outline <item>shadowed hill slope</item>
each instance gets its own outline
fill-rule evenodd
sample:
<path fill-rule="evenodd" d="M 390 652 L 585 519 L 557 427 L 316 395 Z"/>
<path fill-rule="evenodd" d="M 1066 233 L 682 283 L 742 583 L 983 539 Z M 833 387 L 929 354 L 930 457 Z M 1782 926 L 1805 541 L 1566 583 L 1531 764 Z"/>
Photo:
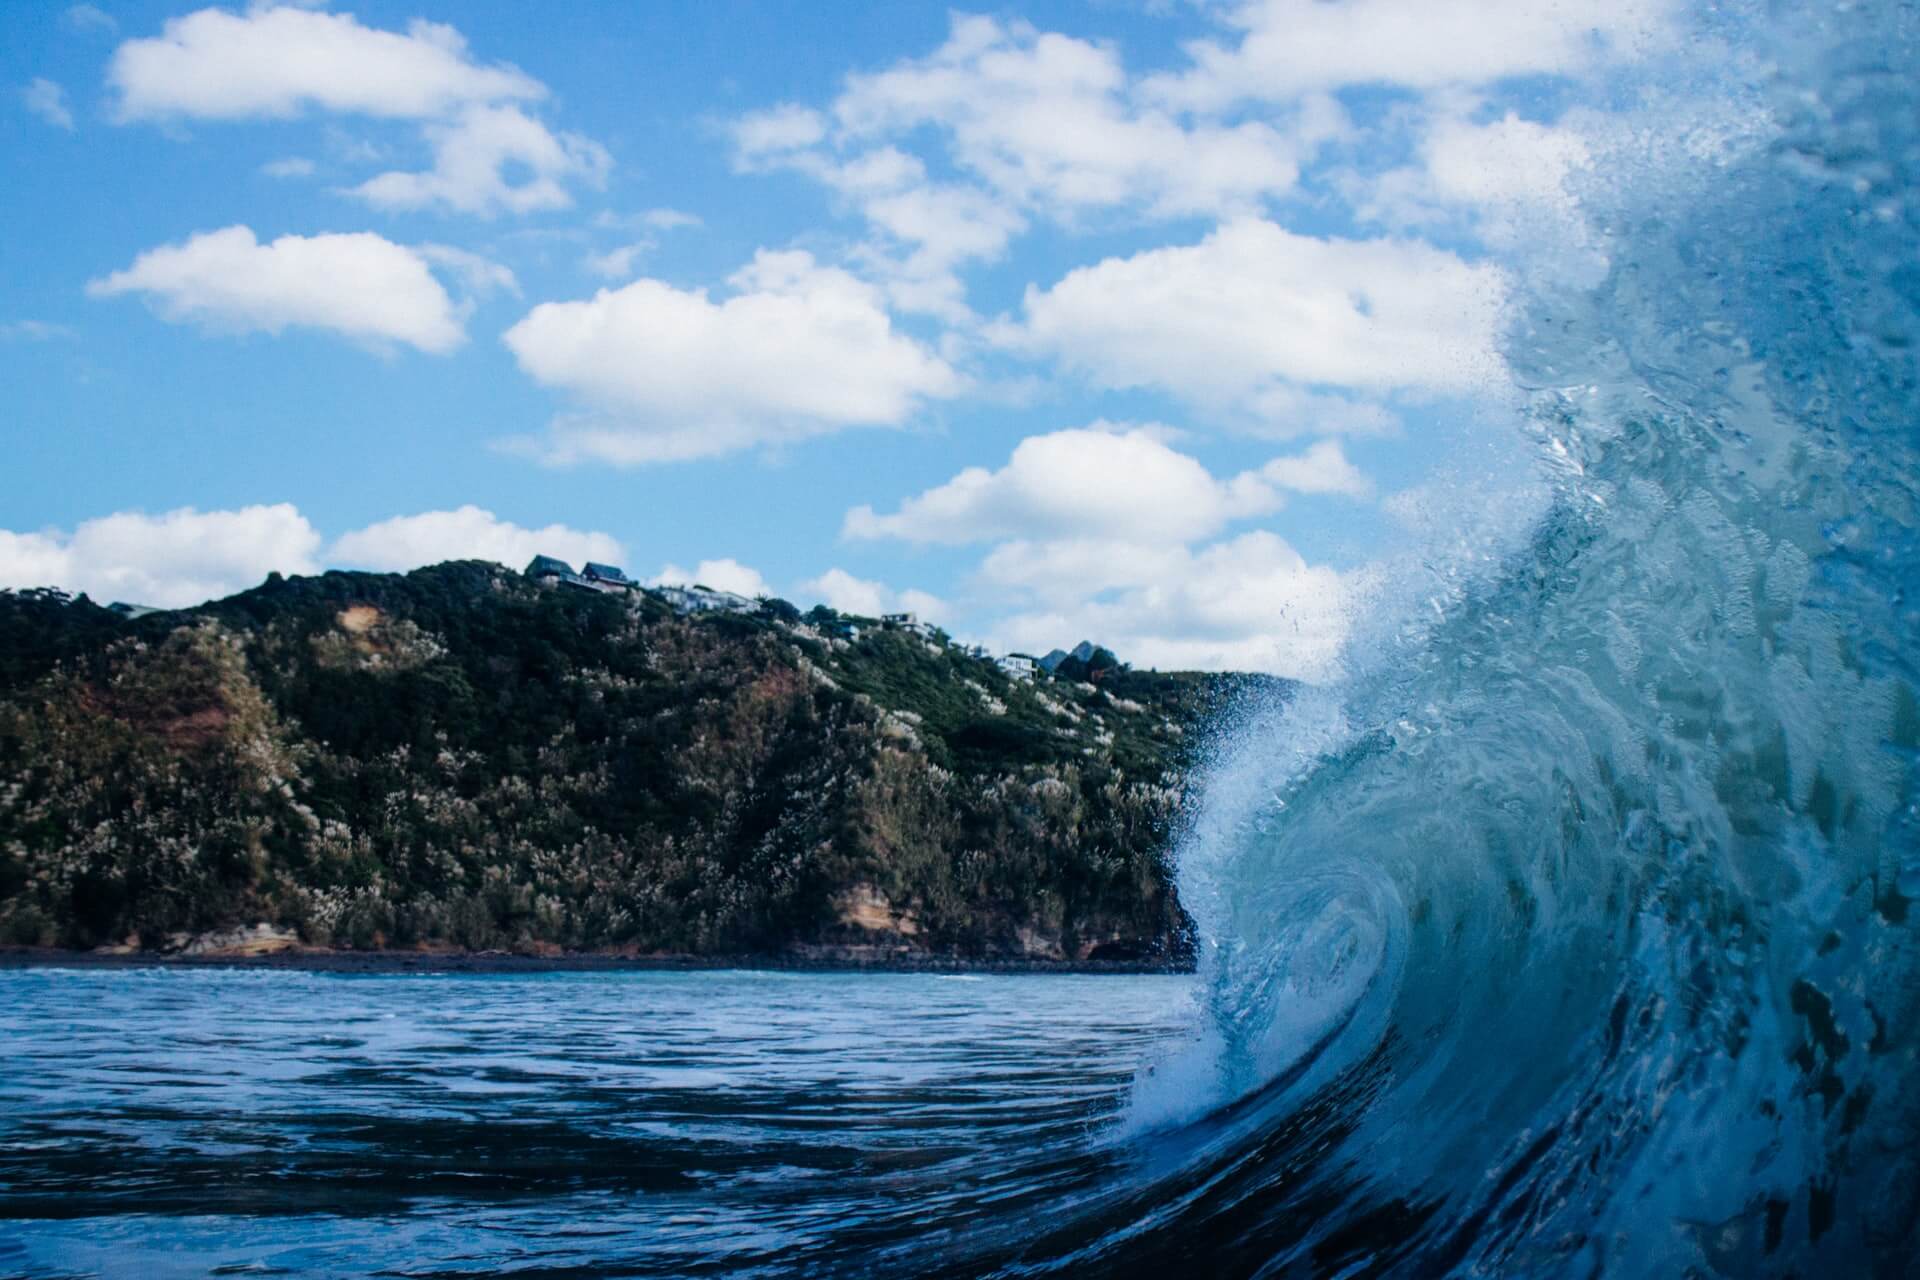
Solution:
<path fill-rule="evenodd" d="M 132 619 L 52 593 L 0 594 L 0 943 L 165 949 L 212 932 L 264 922 L 316 946 L 855 956 L 922 954 L 993 959 L 1184 958 L 1183 921 L 1164 862 L 1199 729 L 1223 703 L 1268 680 L 1109 670 L 1099 684 L 1019 680 L 938 640 L 771 605 L 754 614 L 681 617 L 648 592 L 614 596 L 540 587 L 496 565 L 460 561 L 400 575 L 338 573 L 282 580 L 201 608 Z"/>

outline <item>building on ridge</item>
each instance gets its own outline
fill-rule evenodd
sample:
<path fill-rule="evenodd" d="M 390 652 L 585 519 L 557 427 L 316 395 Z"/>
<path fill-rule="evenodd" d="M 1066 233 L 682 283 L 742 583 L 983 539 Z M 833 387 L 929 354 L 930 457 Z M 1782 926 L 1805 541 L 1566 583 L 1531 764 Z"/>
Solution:
<path fill-rule="evenodd" d="M 932 624 L 921 622 L 913 612 L 884 613 L 881 620 L 883 628 L 891 630 L 900 630 L 928 639 L 935 638 L 937 629 Z"/>
<path fill-rule="evenodd" d="M 599 590 L 611 593 L 621 593 L 638 589 L 640 584 L 626 576 L 623 570 L 618 567 L 595 562 L 586 562 L 582 574 L 585 580 Z"/>
<path fill-rule="evenodd" d="M 678 585 L 658 587 L 657 592 L 671 607 L 681 614 L 712 612 L 741 613 L 754 611 L 758 606 L 754 600 L 731 592 L 717 591 L 703 585 L 697 584 L 690 586 Z"/>
<path fill-rule="evenodd" d="M 574 572 L 570 564 L 550 556 L 536 555 L 525 570 L 525 576 L 544 585 L 560 585 L 573 587 L 577 589 L 594 590 L 599 589 L 586 578 Z"/>

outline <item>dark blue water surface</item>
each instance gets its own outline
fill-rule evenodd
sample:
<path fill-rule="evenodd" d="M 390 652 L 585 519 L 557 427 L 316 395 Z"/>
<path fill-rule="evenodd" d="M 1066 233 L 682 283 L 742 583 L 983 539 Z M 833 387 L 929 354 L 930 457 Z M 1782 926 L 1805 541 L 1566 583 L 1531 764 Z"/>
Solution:
<path fill-rule="evenodd" d="M 230 1274 L 465 1276 L 499 1275 L 898 1274 L 966 1263 L 979 1225 L 1109 1178 L 1132 1157 L 1114 1121 L 1142 1058 L 1183 1028 L 1191 981 L 1176 977 L 973 977 L 732 972 L 357 976 L 279 971 L 30 969 L 0 972 L 0 1275 L 154 1277 Z"/>

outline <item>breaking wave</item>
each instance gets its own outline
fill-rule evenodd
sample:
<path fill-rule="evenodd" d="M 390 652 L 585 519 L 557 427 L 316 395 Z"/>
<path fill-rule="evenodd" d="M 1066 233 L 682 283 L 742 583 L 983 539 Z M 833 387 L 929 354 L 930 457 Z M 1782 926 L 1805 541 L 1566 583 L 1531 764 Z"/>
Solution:
<path fill-rule="evenodd" d="M 1206 1004 L 1196 1047 L 1145 1072 L 1135 1087 L 1136 1176 L 1074 1227 L 1006 1264 L 1150 1270 L 1204 1257 L 1216 1272 L 1283 1274 L 1904 1275 L 1920 1251 L 1920 945 L 1920 491 L 1916 340 L 1920 340 L 1920 77 L 1912 9 L 1885 4 L 1701 30 L 1725 52 L 1714 84 L 1667 85 L 1588 191 L 1606 264 L 1586 281 L 1560 263 L 1524 274 L 1509 345 L 1532 469 L 1478 525 L 1429 495 L 1450 542 L 1386 574 L 1344 679 L 1283 706 L 1252 709 L 1221 754 L 1180 860 L 1180 888 L 1199 925 Z"/>

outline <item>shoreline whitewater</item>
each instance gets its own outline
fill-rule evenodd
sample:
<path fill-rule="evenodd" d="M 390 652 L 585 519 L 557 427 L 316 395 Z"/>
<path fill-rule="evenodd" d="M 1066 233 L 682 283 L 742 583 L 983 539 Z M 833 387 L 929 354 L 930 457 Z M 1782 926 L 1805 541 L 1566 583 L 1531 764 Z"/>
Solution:
<path fill-rule="evenodd" d="M 541 955 L 494 951 L 345 950 L 295 947 L 260 953 L 175 954 L 141 951 L 86 951 L 16 946 L 0 948 L 0 968 L 188 969 L 241 968 L 352 974 L 437 973 L 502 974 L 555 972 L 746 971 L 905 973 L 1004 975 L 1180 975 L 1194 972 L 1192 964 L 1165 959 L 1072 961 L 1032 957 L 962 957 L 925 954 L 863 953 L 857 948 L 824 948 L 804 953 L 772 953 L 719 956 L 599 953 L 593 952 Z"/>

